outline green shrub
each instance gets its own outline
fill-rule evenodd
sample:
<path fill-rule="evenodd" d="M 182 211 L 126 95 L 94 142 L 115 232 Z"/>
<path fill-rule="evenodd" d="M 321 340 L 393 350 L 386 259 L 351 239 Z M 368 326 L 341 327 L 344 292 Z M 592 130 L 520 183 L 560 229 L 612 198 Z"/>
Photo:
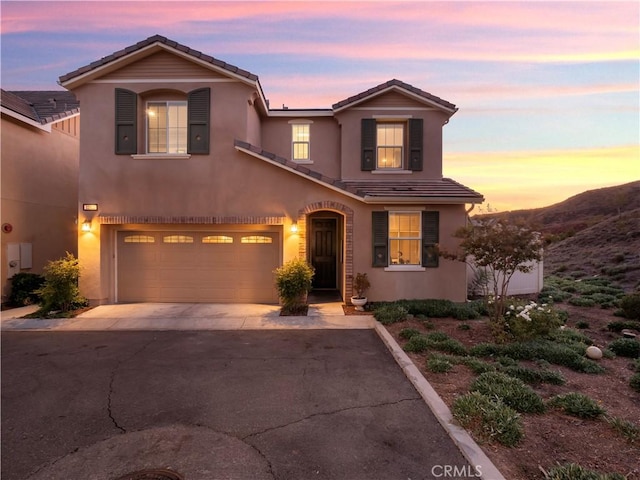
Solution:
<path fill-rule="evenodd" d="M 67 252 L 66 256 L 58 260 L 48 262 L 44 269 L 44 283 L 35 293 L 40 295 L 41 313 L 47 314 L 52 311 L 59 311 L 65 313 L 88 303 L 79 293 L 78 282 L 80 274 L 80 266 L 78 261 L 73 254 Z"/>
<path fill-rule="evenodd" d="M 429 341 L 434 342 L 440 342 L 445 341 L 450 339 L 450 338 L 446 333 L 439 331 L 435 331 L 437 332 L 432 332 L 427 334 L 426 337 Z"/>
<path fill-rule="evenodd" d="M 566 380 L 562 374 L 558 371 L 554 371 L 546 369 L 538 370 L 521 366 L 506 366 L 499 370 L 510 376 L 517 378 L 529 384 L 541 384 L 543 383 L 555 385 L 562 385 L 566 383 Z"/>
<path fill-rule="evenodd" d="M 403 328 L 399 333 L 399 337 L 407 340 L 415 336 L 420 334 L 420 331 L 416 329 L 412 328 Z"/>
<path fill-rule="evenodd" d="M 507 306 L 504 317 L 505 318 L 506 330 L 512 337 L 519 341 L 532 339 L 545 336 L 559 328 L 562 324 L 559 314 L 554 308 L 545 304 L 539 305 L 534 302 L 525 303 L 517 300 L 511 300 Z"/>
<path fill-rule="evenodd" d="M 640 372 L 637 372 L 631 377 L 630 382 L 630 387 L 637 392 L 640 392 Z"/>
<path fill-rule="evenodd" d="M 576 328 L 581 329 L 589 329 L 590 327 L 590 326 L 589 322 L 585 321 L 579 321 L 577 322 L 576 323 Z"/>
<path fill-rule="evenodd" d="M 8 303 L 13 306 L 22 306 L 32 304 L 37 304 L 40 300 L 40 296 L 36 293 L 39 288 L 41 288 L 44 282 L 44 276 L 33 273 L 21 272 L 11 277 L 11 291 L 8 299 Z"/>
<path fill-rule="evenodd" d="M 593 344 L 593 340 L 581 332 L 568 328 L 561 330 L 557 330 L 548 336 L 549 339 L 557 343 L 568 345 L 574 345 L 580 349 L 581 353 L 589 346 Z"/>
<path fill-rule="evenodd" d="M 640 332 L 640 322 L 631 320 L 626 321 L 618 321 L 610 322 L 607 326 L 607 330 L 618 333 L 625 329 L 635 330 Z"/>
<path fill-rule="evenodd" d="M 589 298 L 585 297 L 573 297 L 568 300 L 568 303 L 575 306 L 586 307 L 592 307 L 596 305 L 595 301 Z"/>
<path fill-rule="evenodd" d="M 444 373 L 448 372 L 453 368 L 453 364 L 449 360 L 436 356 L 431 356 L 427 361 L 427 367 L 431 372 L 436 373 Z"/>
<path fill-rule="evenodd" d="M 465 323 L 463 323 L 458 326 L 458 329 L 464 331 L 468 331 L 472 329 L 472 328 L 469 324 Z"/>
<path fill-rule="evenodd" d="M 634 293 L 632 294 L 626 295 L 620 300 L 619 305 L 624 317 L 630 319 L 636 319 L 640 320 L 640 293 Z"/>
<path fill-rule="evenodd" d="M 479 319 L 482 316 L 476 307 L 476 304 L 468 303 L 456 303 L 451 306 L 450 316 L 456 319 L 461 320 Z"/>
<path fill-rule="evenodd" d="M 407 309 L 399 305 L 391 304 L 387 304 L 382 306 L 375 309 L 373 313 L 375 319 L 384 325 L 388 325 L 405 320 L 408 313 Z"/>
<path fill-rule="evenodd" d="M 546 478 L 549 480 L 625 480 L 625 477 L 617 473 L 601 474 L 597 472 L 583 467 L 577 464 L 570 463 L 568 464 L 559 465 L 550 469 L 547 473 Z"/>
<path fill-rule="evenodd" d="M 275 285 L 284 310 L 294 311 L 302 306 L 306 305 L 306 296 L 312 287 L 312 279 L 315 273 L 313 268 L 301 257 L 290 260 L 280 267 L 274 270 L 275 276 Z"/>
<path fill-rule="evenodd" d="M 476 391 L 459 397 L 454 400 L 452 407 L 452 414 L 463 427 L 469 429 L 482 440 L 495 441 L 510 447 L 517 445 L 524 435 L 524 431 L 520 416 L 517 412 L 498 399 L 492 399 Z"/>
<path fill-rule="evenodd" d="M 634 339 L 630 338 L 618 338 L 610 343 L 607 348 L 612 351 L 619 356 L 631 358 L 640 358 L 640 342 Z"/>
<path fill-rule="evenodd" d="M 496 367 L 492 363 L 486 362 L 470 356 L 465 356 L 461 361 L 462 364 L 466 366 L 474 373 L 478 375 L 487 372 L 491 371 L 495 371 Z"/>
<path fill-rule="evenodd" d="M 480 375 L 472 384 L 470 390 L 477 391 L 491 398 L 496 397 L 503 401 L 504 403 L 518 412 L 525 413 L 542 413 L 545 409 L 544 403 L 541 397 L 537 394 L 520 379 L 512 377 L 500 372 L 487 372 Z"/>
<path fill-rule="evenodd" d="M 431 344 L 428 340 L 424 335 L 416 335 L 411 337 L 405 345 L 404 344 L 403 350 L 414 353 L 419 353 L 427 351 Z"/>
<path fill-rule="evenodd" d="M 622 419 L 618 417 L 612 417 L 606 416 L 605 419 L 610 426 L 616 431 L 624 437 L 631 443 L 635 443 L 636 441 L 640 440 L 640 428 L 632 422 Z"/>
<path fill-rule="evenodd" d="M 563 395 L 559 395 L 554 397 L 549 401 L 549 405 L 553 407 L 562 409 L 566 413 L 580 418 L 589 419 L 597 418 L 605 413 L 605 410 L 589 397 L 583 394 L 575 392 L 571 392 Z"/>
<path fill-rule="evenodd" d="M 436 331 L 425 335 L 430 347 L 440 351 L 456 355 L 467 355 L 467 348 L 458 341 L 450 337 L 443 332 Z"/>

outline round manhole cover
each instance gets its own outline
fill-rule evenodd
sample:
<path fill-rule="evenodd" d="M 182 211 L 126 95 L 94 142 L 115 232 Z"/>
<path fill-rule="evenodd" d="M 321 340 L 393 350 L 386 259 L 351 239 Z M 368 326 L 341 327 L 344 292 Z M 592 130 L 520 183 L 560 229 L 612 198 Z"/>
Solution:
<path fill-rule="evenodd" d="M 126 474 L 123 476 L 117 478 L 116 480 L 184 480 L 184 477 L 177 473 L 171 470 L 165 469 L 146 469 Z"/>

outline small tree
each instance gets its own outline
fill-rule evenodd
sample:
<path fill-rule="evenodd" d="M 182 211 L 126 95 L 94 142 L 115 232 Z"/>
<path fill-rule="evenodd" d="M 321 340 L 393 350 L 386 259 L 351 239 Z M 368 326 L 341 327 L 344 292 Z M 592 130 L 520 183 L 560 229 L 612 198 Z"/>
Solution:
<path fill-rule="evenodd" d="M 35 292 L 41 296 L 40 306 L 43 313 L 48 313 L 54 310 L 59 310 L 62 312 L 68 312 L 74 308 L 86 304 L 86 300 L 79 294 L 78 281 L 80 274 L 80 266 L 78 261 L 73 254 L 67 252 L 66 256 L 58 260 L 48 262 L 44 269 L 44 283 L 42 287 Z"/>
<path fill-rule="evenodd" d="M 483 219 L 460 229 L 453 236 L 461 240 L 459 253 L 441 253 L 447 258 L 459 260 L 483 269 L 487 272 L 489 286 L 494 297 L 492 306 L 489 310 L 491 320 L 498 334 L 504 333 L 504 319 L 509 283 L 514 274 L 519 271 L 525 273 L 532 271 L 534 267 L 534 262 L 542 260 L 542 240 L 539 234 L 521 224 L 513 224 L 501 219 Z"/>

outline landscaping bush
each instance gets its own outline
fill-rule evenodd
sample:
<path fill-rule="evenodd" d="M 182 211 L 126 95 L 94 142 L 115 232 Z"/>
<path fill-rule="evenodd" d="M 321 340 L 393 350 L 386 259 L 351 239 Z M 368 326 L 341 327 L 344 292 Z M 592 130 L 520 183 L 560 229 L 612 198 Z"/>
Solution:
<path fill-rule="evenodd" d="M 448 360 L 444 358 L 437 356 L 431 356 L 427 361 L 427 367 L 431 372 L 436 373 L 444 373 L 449 372 L 453 368 L 453 364 Z"/>
<path fill-rule="evenodd" d="M 22 272 L 14 275 L 11 279 L 11 291 L 7 302 L 12 306 L 18 307 L 31 304 L 37 304 L 40 300 L 40 296 L 36 293 L 39 288 L 41 288 L 44 282 L 44 276 L 32 273 Z"/>
<path fill-rule="evenodd" d="M 402 349 L 408 352 L 417 353 L 425 352 L 431 344 L 427 338 L 423 335 L 413 335 L 409 340 Z"/>
<path fill-rule="evenodd" d="M 625 480 L 625 477 L 619 474 L 615 473 L 601 474 L 595 471 L 583 467 L 577 464 L 569 463 L 554 467 L 547 472 L 546 477 L 549 480 Z"/>
<path fill-rule="evenodd" d="M 313 268 L 303 258 L 296 258 L 289 261 L 274 271 L 275 275 L 275 283 L 277 291 L 285 312 L 295 313 L 298 310 L 306 306 L 306 297 L 312 286 L 312 279 L 315 273 Z"/>
<path fill-rule="evenodd" d="M 525 413 L 542 413 L 545 409 L 544 403 L 541 397 L 537 394 L 521 380 L 510 376 L 500 372 L 487 372 L 480 375 L 472 384 L 470 390 L 477 391 L 491 398 L 496 397 L 518 412 Z"/>
<path fill-rule="evenodd" d="M 567 382 L 563 375 L 558 371 L 554 371 L 546 369 L 538 370 L 517 365 L 515 366 L 509 366 L 503 367 L 499 370 L 510 376 L 517 378 L 529 384 L 539 384 L 543 383 L 555 385 L 562 385 Z"/>
<path fill-rule="evenodd" d="M 631 377 L 630 382 L 630 387 L 637 392 L 640 392 L 640 372 L 637 372 Z"/>
<path fill-rule="evenodd" d="M 480 439 L 490 441 L 496 441 L 506 446 L 511 447 L 517 445 L 524 435 L 524 431 L 520 416 L 517 412 L 498 399 L 492 399 L 476 391 L 459 397 L 454 400 L 452 407 L 452 414 L 463 427 L 469 429 Z"/>
<path fill-rule="evenodd" d="M 624 317 L 630 319 L 636 319 L 640 320 L 640 293 L 634 293 L 625 296 L 620 300 L 619 305 L 621 310 Z"/>
<path fill-rule="evenodd" d="M 607 348 L 617 354 L 615 355 L 631 358 L 640 358 L 640 342 L 634 339 L 628 338 L 618 338 L 610 343 Z"/>
<path fill-rule="evenodd" d="M 640 332 L 640 321 L 627 320 L 629 321 L 618 321 L 610 322 L 607 326 L 607 330 L 618 333 L 625 329 L 635 330 Z"/>
<path fill-rule="evenodd" d="M 508 302 L 505 314 L 505 322 L 506 332 L 519 341 L 532 339 L 547 335 L 553 331 L 557 330 L 562 324 L 559 314 L 555 309 L 545 304 L 538 305 L 534 302 L 525 303 L 517 300 L 512 300 Z"/>
<path fill-rule="evenodd" d="M 568 300 L 568 303 L 575 306 L 584 307 L 592 307 L 596 305 L 595 301 L 587 297 L 573 297 Z"/>
<path fill-rule="evenodd" d="M 426 335 L 426 338 L 429 343 L 429 347 L 433 348 L 440 351 L 456 355 L 467 355 L 467 349 L 458 341 L 450 337 L 446 334 L 442 332 L 433 332 Z"/>
<path fill-rule="evenodd" d="M 449 300 L 443 299 L 420 299 L 410 300 L 404 299 L 393 302 L 376 302 L 376 308 L 394 305 L 404 308 L 408 314 L 423 318 L 445 318 L 450 317 L 462 320 L 476 319 L 482 316 L 483 302 L 473 302 L 455 303 Z"/>
<path fill-rule="evenodd" d="M 78 282 L 80 274 L 80 266 L 78 261 L 71 253 L 67 253 L 65 257 L 58 260 L 48 262 L 44 269 L 44 283 L 35 293 L 41 296 L 40 304 L 41 308 L 38 313 L 42 313 L 47 314 L 55 310 L 65 313 L 77 308 L 87 305 L 87 301 L 79 294 Z"/>
<path fill-rule="evenodd" d="M 580 418 L 589 419 L 597 418 L 607 412 L 592 399 L 584 394 L 575 392 L 571 392 L 563 395 L 559 395 L 554 397 L 549 401 L 549 405 L 553 407 L 562 409 L 566 413 Z"/>
<path fill-rule="evenodd" d="M 606 416 L 605 419 L 610 426 L 617 432 L 627 439 L 630 443 L 634 443 L 640 439 L 640 427 L 629 421 L 622 419 L 618 417 L 612 417 Z"/>
<path fill-rule="evenodd" d="M 492 363 L 486 362 L 470 356 L 462 358 L 461 363 L 469 368 L 474 374 L 479 375 L 486 372 L 495 371 L 496 367 Z"/>
<path fill-rule="evenodd" d="M 403 328 L 399 333 L 399 337 L 407 340 L 415 336 L 420 334 L 420 331 L 416 329 L 412 328 Z"/>
<path fill-rule="evenodd" d="M 408 313 L 407 309 L 399 305 L 391 303 L 376 308 L 373 313 L 375 319 L 384 325 L 388 325 L 405 320 Z"/>

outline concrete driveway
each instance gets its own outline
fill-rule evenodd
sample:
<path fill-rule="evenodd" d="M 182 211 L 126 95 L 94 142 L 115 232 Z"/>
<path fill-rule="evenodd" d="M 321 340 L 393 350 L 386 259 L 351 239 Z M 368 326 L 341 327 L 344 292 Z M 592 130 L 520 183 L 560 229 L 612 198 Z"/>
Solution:
<path fill-rule="evenodd" d="M 307 317 L 277 317 L 273 306 L 255 306 L 253 310 L 206 306 L 137 304 L 137 306 L 103 306 L 68 321 L 17 320 L 3 314 L 2 353 L 2 478 L 9 480 L 79 479 L 114 480 L 122 478 L 206 480 L 213 479 L 368 479 L 503 478 L 470 437 L 453 424 L 449 410 L 383 328 L 369 317 L 363 327 L 328 306 Z M 177 472 L 177 476 L 123 476 L 132 472 L 162 468 Z M 264 328 L 251 325 L 250 319 L 260 319 Z"/>

